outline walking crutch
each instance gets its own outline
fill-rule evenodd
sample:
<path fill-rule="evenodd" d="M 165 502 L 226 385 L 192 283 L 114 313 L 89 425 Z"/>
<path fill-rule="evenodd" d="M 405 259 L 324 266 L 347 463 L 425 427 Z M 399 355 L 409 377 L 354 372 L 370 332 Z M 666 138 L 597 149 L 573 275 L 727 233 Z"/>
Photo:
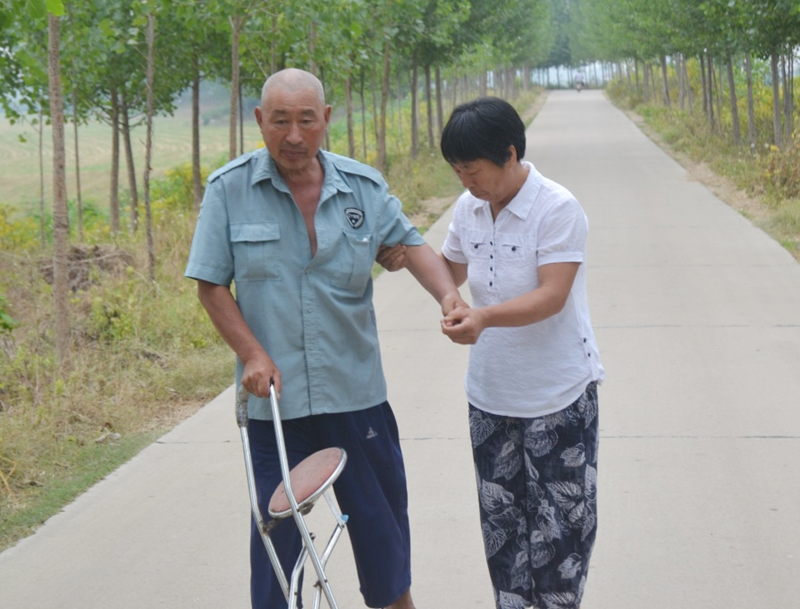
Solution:
<path fill-rule="evenodd" d="M 250 394 L 242 385 L 238 388 L 236 399 L 236 417 L 242 440 L 248 487 L 252 514 L 265 546 L 268 555 L 290 609 L 297 609 L 300 595 L 300 578 L 303 572 L 306 561 L 309 557 L 317 575 L 314 596 L 314 609 L 319 609 L 322 594 L 331 609 L 338 608 L 325 572 L 325 566 L 346 525 L 348 517 L 342 514 L 329 492 L 331 487 L 344 469 L 347 457 L 344 449 L 336 447 L 328 448 L 315 452 L 290 470 L 285 445 L 279 407 L 274 386 L 270 385 L 270 400 L 281 472 L 282 481 L 273 494 L 268 505 L 269 520 L 265 522 L 259 503 L 249 442 L 247 406 Z M 291 516 L 301 534 L 302 548 L 288 580 L 280 562 L 269 532 L 282 520 Z M 315 535 L 309 529 L 304 519 L 320 497 L 324 497 L 334 517 L 335 527 L 321 555 L 314 546 Z"/>

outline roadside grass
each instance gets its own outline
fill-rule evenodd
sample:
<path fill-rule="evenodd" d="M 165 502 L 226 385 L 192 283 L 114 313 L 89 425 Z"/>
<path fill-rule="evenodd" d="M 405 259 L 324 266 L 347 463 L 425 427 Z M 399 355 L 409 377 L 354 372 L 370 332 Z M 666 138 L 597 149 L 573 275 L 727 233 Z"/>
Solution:
<path fill-rule="evenodd" d="M 747 144 L 735 145 L 731 139 L 711 129 L 701 111 L 696 109 L 693 115 L 675 108 L 667 108 L 661 104 L 645 104 L 638 100 L 631 100 L 625 93 L 625 86 L 612 86 L 608 88 L 609 96 L 615 104 L 630 113 L 643 130 L 679 162 L 685 166 L 694 164 L 707 167 L 718 178 L 722 178 L 725 186 L 713 189 L 718 196 L 737 209 L 754 224 L 763 230 L 779 243 L 800 263 L 800 150 L 797 145 L 783 151 L 764 143 L 751 150 Z"/>

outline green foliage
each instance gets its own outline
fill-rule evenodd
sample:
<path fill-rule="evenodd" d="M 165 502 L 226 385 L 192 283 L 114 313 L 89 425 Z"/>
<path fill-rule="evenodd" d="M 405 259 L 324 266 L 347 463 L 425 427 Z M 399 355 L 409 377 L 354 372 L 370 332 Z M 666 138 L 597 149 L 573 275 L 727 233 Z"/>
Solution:
<path fill-rule="evenodd" d="M 794 139 L 792 145 L 783 151 L 774 146 L 770 147 L 769 151 L 762 161 L 764 181 L 764 186 L 767 193 L 774 200 L 792 199 L 800 197 L 800 149 Z"/>
<path fill-rule="evenodd" d="M 0 251 L 31 251 L 39 245 L 39 221 L 32 216 L 24 216 L 18 217 L 14 209 L 8 205 L 0 204 Z"/>
<path fill-rule="evenodd" d="M 5 333 L 10 333 L 17 325 L 17 323 L 8 312 L 8 304 L 2 293 L 0 293 L 0 334 Z"/>

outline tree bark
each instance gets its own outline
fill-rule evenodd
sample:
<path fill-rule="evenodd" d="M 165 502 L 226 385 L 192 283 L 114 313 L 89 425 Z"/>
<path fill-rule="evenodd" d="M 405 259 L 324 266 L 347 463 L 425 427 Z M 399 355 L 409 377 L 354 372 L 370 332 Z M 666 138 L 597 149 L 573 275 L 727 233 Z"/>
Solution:
<path fill-rule="evenodd" d="M 667 60 L 666 55 L 662 54 L 660 58 L 661 67 L 662 71 L 663 83 L 663 95 L 664 103 L 667 108 L 671 107 L 671 103 L 669 87 L 668 79 Z"/>
<path fill-rule="evenodd" d="M 429 150 L 434 150 L 433 120 L 433 112 L 431 90 L 432 86 L 431 79 L 431 72 L 430 65 L 425 65 L 425 90 L 427 114 L 427 124 L 428 146 Z"/>
<path fill-rule="evenodd" d="M 355 140 L 353 114 L 352 83 L 352 76 L 347 76 L 345 83 L 346 109 L 347 132 L 348 136 L 348 156 L 355 159 Z"/>
<path fill-rule="evenodd" d="M 146 233 L 148 256 L 149 279 L 154 282 L 156 278 L 156 261 L 153 234 L 150 194 L 150 184 L 152 151 L 153 133 L 154 97 L 155 61 L 155 15 L 151 13 L 148 17 L 146 36 L 147 42 L 146 95 L 146 136 L 144 182 L 144 200 L 146 219 Z"/>
<path fill-rule="evenodd" d="M 76 188 L 77 219 L 78 229 L 78 238 L 79 242 L 83 242 L 84 238 L 83 229 L 83 211 L 80 170 L 79 141 L 79 134 L 77 110 L 78 104 L 77 88 L 73 86 L 73 93 L 72 97 L 73 103 L 74 148 L 75 156 Z"/>
<path fill-rule="evenodd" d="M 780 74 L 778 66 L 778 56 L 776 51 L 770 55 L 770 63 L 772 79 L 773 97 L 773 118 L 774 140 L 776 146 L 782 150 L 784 147 L 781 114 L 780 85 Z"/>
<path fill-rule="evenodd" d="M 416 160 L 419 150 L 419 131 L 418 108 L 418 60 L 416 50 L 412 57 L 411 93 L 411 157 Z"/>
<path fill-rule="evenodd" d="M 125 89 L 123 88 L 121 96 L 120 113 L 122 125 L 122 137 L 125 150 L 129 185 L 130 205 L 129 215 L 130 220 L 129 233 L 134 234 L 138 229 L 139 213 L 138 187 L 135 169 L 135 160 L 132 145 L 130 120 L 129 111 Z"/>
<path fill-rule="evenodd" d="M 687 61 L 685 56 L 682 56 L 682 67 L 683 79 L 685 84 L 687 101 L 690 116 L 694 115 L 693 109 L 694 105 L 694 101 L 693 97 L 692 92 L 691 82 L 688 75 Z"/>
<path fill-rule="evenodd" d="M 54 242 L 53 265 L 53 291 L 55 315 L 55 338 L 56 354 L 59 366 L 62 370 L 69 364 L 70 354 L 70 332 L 68 266 L 68 237 L 69 227 L 66 192 L 65 149 L 63 104 L 60 68 L 60 19 L 48 12 L 48 76 L 53 145 L 53 236 Z"/>
<path fill-rule="evenodd" d="M 232 30 L 231 51 L 231 82 L 230 105 L 229 130 L 229 160 L 233 160 L 237 155 L 237 120 L 238 98 L 240 75 L 240 66 L 239 55 L 240 37 L 243 20 L 239 15 L 232 15 L 230 21 Z"/>
<path fill-rule="evenodd" d="M 739 120 L 737 94 L 736 93 L 733 65 L 731 54 L 729 53 L 727 57 L 727 73 L 729 89 L 729 98 L 730 102 L 733 127 L 733 133 L 734 143 L 738 146 L 741 142 L 741 133 Z"/>
<path fill-rule="evenodd" d="M 708 112 L 709 120 L 712 130 L 716 130 L 716 122 L 714 108 L 714 74 L 712 58 L 708 55 L 706 64 L 707 70 L 708 100 Z"/>
<path fill-rule="evenodd" d="M 699 57 L 700 65 L 701 78 L 702 98 L 702 110 L 708 119 L 708 88 L 706 74 L 705 57 L 702 53 Z"/>
<path fill-rule="evenodd" d="M 44 162 L 44 149 L 43 136 L 44 126 L 43 109 L 40 104 L 38 122 L 38 150 L 39 164 L 40 198 L 39 202 L 40 220 L 39 224 L 40 234 L 40 242 L 43 249 L 46 244 L 46 228 L 45 221 L 46 217 L 45 210 L 45 185 Z"/>
<path fill-rule="evenodd" d="M 793 144 L 793 87 L 794 74 L 793 65 L 793 50 L 790 44 L 786 53 L 783 57 L 783 86 L 784 130 L 784 140 L 786 148 L 791 148 Z"/>
<path fill-rule="evenodd" d="M 365 81 L 365 73 L 363 68 L 360 75 L 360 90 L 361 112 L 361 131 L 362 151 L 364 162 L 366 162 L 367 156 L 367 149 L 366 132 L 367 128 L 366 124 L 367 120 L 366 109 L 366 102 L 364 93 Z"/>
<path fill-rule="evenodd" d="M 388 37 L 385 42 L 383 57 L 383 73 L 381 83 L 380 120 L 380 126 L 378 132 L 378 142 L 377 169 L 382 172 L 386 171 L 387 167 L 387 129 L 386 125 L 387 119 L 387 105 L 388 101 L 391 72 L 391 44 Z"/>
<path fill-rule="evenodd" d="M 111 113 L 110 118 L 112 133 L 111 158 L 110 193 L 109 201 L 110 203 L 110 217 L 112 234 L 117 234 L 119 231 L 119 180 L 120 146 L 119 135 L 120 130 L 119 119 L 119 99 L 116 87 L 113 83 L 110 91 L 111 103 Z"/>
<path fill-rule="evenodd" d="M 442 82 L 440 67 L 437 65 L 435 69 L 436 97 L 437 121 L 437 133 L 441 134 L 444 126 L 444 122 Z"/>
<path fill-rule="evenodd" d="M 751 150 L 754 150 L 756 145 L 756 132 L 755 125 L 754 102 L 753 77 L 752 72 L 752 54 L 748 51 L 745 55 L 746 76 L 747 86 L 748 121 L 748 140 Z"/>
<path fill-rule="evenodd" d="M 192 173 L 193 195 L 193 204 L 195 212 L 199 211 L 203 196 L 204 190 L 201 173 L 200 152 L 200 88 L 201 76 L 199 66 L 199 59 L 196 54 L 193 58 L 192 104 Z"/>

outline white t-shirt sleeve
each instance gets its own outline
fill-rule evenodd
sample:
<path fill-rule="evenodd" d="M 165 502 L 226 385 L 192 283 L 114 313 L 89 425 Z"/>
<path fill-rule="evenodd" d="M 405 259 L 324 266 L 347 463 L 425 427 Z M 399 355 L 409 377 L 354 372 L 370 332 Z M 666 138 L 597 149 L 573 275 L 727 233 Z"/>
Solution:
<path fill-rule="evenodd" d="M 574 262 L 583 263 L 585 259 L 585 253 L 588 230 L 588 221 L 581 207 L 573 197 L 560 201 L 547 212 L 540 225 L 537 245 L 539 266 L 547 264 L 567 262 Z"/>
<path fill-rule="evenodd" d="M 461 216 L 463 211 L 463 205 L 460 198 L 456 203 L 453 218 L 449 226 L 448 233 L 442 248 L 442 253 L 444 257 L 453 262 L 461 264 L 467 264 L 468 260 L 463 251 L 461 240 L 464 228 Z"/>

